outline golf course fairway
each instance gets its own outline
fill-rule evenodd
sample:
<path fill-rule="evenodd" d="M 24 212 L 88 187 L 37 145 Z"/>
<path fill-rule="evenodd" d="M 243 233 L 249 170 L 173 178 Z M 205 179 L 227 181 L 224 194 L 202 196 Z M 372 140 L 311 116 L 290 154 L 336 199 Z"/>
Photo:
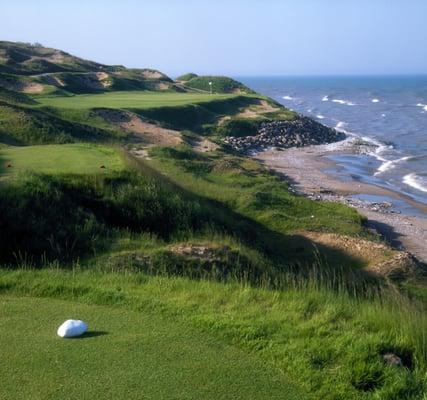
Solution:
<path fill-rule="evenodd" d="M 75 144 L 22 146 L 2 148 L 0 150 L 0 175 L 11 175 L 21 172 L 29 171 L 38 173 L 53 174 L 94 174 L 104 172 L 118 171 L 124 168 L 124 163 L 118 151 L 110 147 L 101 145 L 82 143 Z"/>

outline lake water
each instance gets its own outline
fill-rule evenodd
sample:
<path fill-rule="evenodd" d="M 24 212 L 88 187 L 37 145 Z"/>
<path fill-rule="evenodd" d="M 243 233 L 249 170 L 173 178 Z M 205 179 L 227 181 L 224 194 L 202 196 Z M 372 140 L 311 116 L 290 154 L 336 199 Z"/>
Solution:
<path fill-rule="evenodd" d="M 356 176 L 360 180 L 384 186 L 408 195 L 416 200 L 427 204 L 427 76 L 406 76 L 404 77 L 246 77 L 238 79 L 256 91 L 273 98 L 289 108 L 315 119 L 324 124 L 346 132 L 359 147 L 358 154 L 337 155 L 334 159 L 349 175 Z"/>

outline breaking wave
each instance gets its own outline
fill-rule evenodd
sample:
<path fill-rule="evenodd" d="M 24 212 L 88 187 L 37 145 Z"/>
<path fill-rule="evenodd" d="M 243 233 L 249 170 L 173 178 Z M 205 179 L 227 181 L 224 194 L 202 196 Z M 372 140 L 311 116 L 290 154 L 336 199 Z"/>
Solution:
<path fill-rule="evenodd" d="M 344 105 L 353 106 L 356 104 L 350 101 L 339 99 L 333 99 L 332 102 Z"/>
<path fill-rule="evenodd" d="M 412 187 L 420 191 L 425 192 L 427 193 L 427 179 L 420 176 L 415 173 L 411 173 L 404 176 L 402 181 L 407 185 Z"/>
<path fill-rule="evenodd" d="M 375 176 L 376 176 L 387 171 L 392 169 L 396 167 L 396 165 L 404 161 L 406 161 L 412 158 L 411 156 L 407 156 L 393 160 L 379 160 L 383 162 L 377 170 L 374 175 Z"/>
<path fill-rule="evenodd" d="M 336 124 L 335 129 L 337 130 L 348 134 L 349 132 L 344 129 L 347 125 L 347 123 L 342 121 L 340 121 Z"/>

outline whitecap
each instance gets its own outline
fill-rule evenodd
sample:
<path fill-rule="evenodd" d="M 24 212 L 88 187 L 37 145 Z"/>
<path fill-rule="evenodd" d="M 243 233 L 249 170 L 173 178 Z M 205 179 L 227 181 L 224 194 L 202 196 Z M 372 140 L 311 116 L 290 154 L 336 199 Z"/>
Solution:
<path fill-rule="evenodd" d="M 374 98 L 370 101 L 373 103 L 378 103 L 381 101 L 379 100 L 380 99 Z"/>
<path fill-rule="evenodd" d="M 358 146 L 358 150 L 361 154 L 365 154 L 375 158 L 382 163 L 390 161 L 382 155 L 385 153 L 391 153 L 389 152 L 395 148 L 391 145 L 386 144 L 374 138 L 366 136 L 354 135 L 359 139 Z"/>
<path fill-rule="evenodd" d="M 414 173 L 410 173 L 410 174 L 404 176 L 403 179 L 403 183 L 404 183 L 420 191 L 425 192 L 427 193 L 427 184 L 424 183 L 422 178 L 418 175 Z"/>
<path fill-rule="evenodd" d="M 386 145 L 386 144 L 374 138 L 366 136 L 361 137 L 365 142 L 369 143 L 375 147 L 375 151 L 373 155 L 378 156 L 385 151 L 393 148 L 394 147 L 390 145 Z M 381 161 L 386 161 L 388 160 L 382 159 L 378 159 Z"/>
<path fill-rule="evenodd" d="M 343 128 L 348 125 L 347 124 L 347 123 L 342 121 L 340 121 L 336 124 L 335 129 L 342 132 L 347 133 L 347 131 Z"/>
<path fill-rule="evenodd" d="M 384 114 L 381 114 L 382 117 L 386 117 L 386 114 L 382 113 Z"/>
<path fill-rule="evenodd" d="M 330 143 L 322 146 L 324 146 L 323 148 L 327 151 L 344 151 L 353 149 L 355 137 L 352 136 L 348 136 L 347 138 L 341 141 L 337 142 Z"/>
<path fill-rule="evenodd" d="M 282 97 L 285 101 L 286 100 L 292 101 L 293 99 L 293 97 L 286 95 Z"/>
<path fill-rule="evenodd" d="M 350 101 L 339 99 L 333 99 L 332 102 L 344 105 L 353 106 L 356 104 Z"/>
<path fill-rule="evenodd" d="M 375 176 L 376 176 L 387 171 L 396 167 L 396 165 L 411 158 L 410 156 L 406 156 L 395 160 L 384 160 L 380 167 L 377 170 L 374 175 Z"/>
<path fill-rule="evenodd" d="M 418 103 L 417 106 L 418 107 L 422 107 L 425 113 L 426 111 L 427 113 L 427 105 L 422 103 Z"/>
<path fill-rule="evenodd" d="M 322 100 L 324 102 L 329 101 L 329 97 L 327 95 L 323 97 Z"/>
<path fill-rule="evenodd" d="M 325 117 L 324 116 L 319 114 L 320 115 L 316 115 L 316 118 L 320 119 L 324 119 Z"/>

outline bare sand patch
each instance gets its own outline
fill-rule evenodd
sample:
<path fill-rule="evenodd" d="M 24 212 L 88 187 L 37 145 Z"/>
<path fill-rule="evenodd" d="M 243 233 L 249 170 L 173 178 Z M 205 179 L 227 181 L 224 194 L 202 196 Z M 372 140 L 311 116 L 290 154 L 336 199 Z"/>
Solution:
<path fill-rule="evenodd" d="M 108 74 L 104 72 L 96 72 L 95 75 L 98 80 L 102 86 L 102 87 L 106 88 L 110 87 L 112 83 L 111 82 L 109 79 L 110 78 L 109 74 Z"/>
<path fill-rule="evenodd" d="M 21 90 L 25 93 L 34 94 L 38 93 L 42 93 L 44 89 L 44 87 L 42 84 L 38 83 L 29 82 L 25 84 L 24 84 Z"/>
<path fill-rule="evenodd" d="M 239 113 L 233 115 L 233 118 L 252 119 L 261 118 L 265 116 L 265 114 L 275 112 L 281 111 L 281 109 L 270 104 L 265 100 L 259 100 L 258 104 L 254 104 L 242 109 Z M 225 116 L 218 121 L 220 125 L 226 121 L 231 119 L 231 116 Z"/>
<path fill-rule="evenodd" d="M 180 132 L 162 127 L 158 125 L 144 121 L 140 117 L 133 113 L 121 110 L 103 109 L 96 112 L 99 115 L 107 121 L 114 124 L 123 130 L 132 134 L 134 141 L 150 145 L 166 145 L 175 146 L 181 144 L 182 140 Z"/>
<path fill-rule="evenodd" d="M 55 86 L 63 87 L 65 86 L 65 82 L 57 76 L 52 74 L 44 74 L 42 80 L 48 84 Z"/>
<path fill-rule="evenodd" d="M 219 147 L 219 145 L 205 138 L 194 143 L 193 148 L 195 150 L 202 153 L 216 151 Z"/>
<path fill-rule="evenodd" d="M 165 75 L 160 72 L 155 70 L 145 69 L 142 72 L 142 76 L 147 79 L 154 79 L 152 80 L 164 79 L 165 77 Z"/>
<path fill-rule="evenodd" d="M 1 86 L 9 90 L 10 90 L 27 93 L 32 94 L 40 93 L 44 91 L 44 86 L 40 83 L 23 80 L 13 80 L 1 79 L 0 77 L 0 86 Z"/>
<path fill-rule="evenodd" d="M 353 257 L 363 260 L 366 265 L 364 270 L 378 276 L 393 280 L 400 280 L 409 279 L 423 273 L 425 269 L 420 269 L 420 265 L 409 252 L 391 249 L 388 245 L 378 242 L 374 242 L 363 239 L 330 233 L 308 232 L 302 232 L 301 235 L 309 239 L 315 243 L 323 245 L 333 249 L 341 251 Z"/>

